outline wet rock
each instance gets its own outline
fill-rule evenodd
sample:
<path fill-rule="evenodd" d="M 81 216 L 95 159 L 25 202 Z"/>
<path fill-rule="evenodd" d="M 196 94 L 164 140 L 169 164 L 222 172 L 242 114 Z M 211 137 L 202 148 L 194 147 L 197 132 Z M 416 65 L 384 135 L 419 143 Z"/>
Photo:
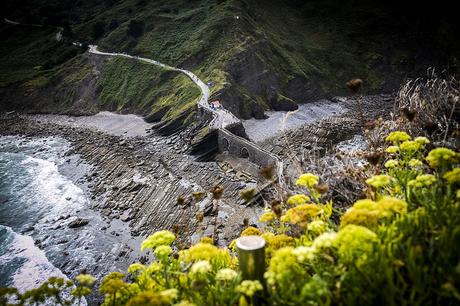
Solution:
<path fill-rule="evenodd" d="M 88 219 L 78 218 L 77 219 L 69 223 L 68 227 L 71 228 L 78 228 L 88 224 L 89 222 L 89 220 Z"/>
<path fill-rule="evenodd" d="M 208 202 L 205 206 L 203 210 L 203 214 L 204 216 L 208 216 L 212 214 L 213 212 L 213 210 L 214 206 L 212 202 Z"/>
<path fill-rule="evenodd" d="M 120 216 L 120 220 L 124 222 L 126 222 L 132 220 L 132 216 L 128 214 L 124 214 Z"/>
<path fill-rule="evenodd" d="M 67 243 L 70 241 L 67 239 L 63 239 L 59 240 L 56 244 L 62 244 Z"/>

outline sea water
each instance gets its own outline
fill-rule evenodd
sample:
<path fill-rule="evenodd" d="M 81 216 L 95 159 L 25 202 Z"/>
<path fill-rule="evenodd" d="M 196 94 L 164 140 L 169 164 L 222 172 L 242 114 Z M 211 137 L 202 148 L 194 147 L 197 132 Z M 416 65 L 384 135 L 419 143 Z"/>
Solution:
<path fill-rule="evenodd" d="M 63 273 L 48 260 L 44 252 L 36 246 L 33 239 L 26 234 L 20 234 L 33 228 L 39 231 L 47 231 L 46 221 L 65 213 L 72 213 L 81 208 L 87 200 L 83 191 L 58 172 L 58 165 L 64 162 L 64 155 L 69 149 L 69 143 L 61 138 L 27 138 L 16 136 L 0 137 L 0 287 L 13 286 L 18 288 L 22 291 L 34 288 L 51 276 L 64 277 Z"/>

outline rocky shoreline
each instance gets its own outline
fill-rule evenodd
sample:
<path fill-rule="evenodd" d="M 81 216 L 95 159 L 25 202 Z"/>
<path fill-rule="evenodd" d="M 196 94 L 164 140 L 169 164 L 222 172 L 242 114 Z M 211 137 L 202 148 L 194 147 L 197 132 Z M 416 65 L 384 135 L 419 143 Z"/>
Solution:
<path fill-rule="evenodd" d="M 255 219 L 253 210 L 244 206 L 238 194 L 240 190 L 246 188 L 246 183 L 233 176 L 229 177 L 215 162 L 196 162 L 193 157 L 184 154 L 188 147 L 185 133 L 169 137 L 153 135 L 146 137 L 131 137 L 115 136 L 90 129 L 51 123 L 41 119 L 37 122 L 32 115 L 0 120 L 1 135 L 52 136 L 58 135 L 70 141 L 73 146 L 73 153 L 79 155 L 87 163 L 93 166 L 90 174 L 85 175 L 78 183 L 87 184 L 97 209 L 110 220 L 115 219 L 129 223 L 132 236 L 145 236 L 159 229 L 171 229 L 179 224 L 178 234 L 185 237 L 193 237 L 199 228 L 205 236 L 211 232 L 215 204 L 209 195 L 199 202 L 193 201 L 191 196 L 193 192 L 208 192 L 216 185 L 222 185 L 225 191 L 219 211 L 220 225 L 220 237 L 223 242 L 232 239 L 242 225 L 244 217 Z M 201 212 L 205 215 L 204 222 L 195 223 L 195 216 Z M 178 205 L 177 200 L 180 196 L 186 198 L 185 205 Z M 252 178 L 247 181 L 252 182 L 257 178 Z"/>

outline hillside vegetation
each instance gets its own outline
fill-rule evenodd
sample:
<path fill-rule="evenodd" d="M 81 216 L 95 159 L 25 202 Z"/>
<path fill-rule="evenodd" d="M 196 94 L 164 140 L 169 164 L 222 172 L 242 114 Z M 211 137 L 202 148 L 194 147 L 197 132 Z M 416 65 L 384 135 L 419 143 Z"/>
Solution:
<path fill-rule="evenodd" d="M 210 89 L 230 111 L 243 118 L 262 117 L 265 109 L 292 110 L 298 104 L 334 95 L 344 94 L 344 82 L 357 75 L 364 80 L 366 93 L 395 90 L 403 77 L 421 75 L 428 66 L 449 67 L 451 74 L 456 72 L 459 50 L 456 35 L 460 32 L 449 7 L 439 6 L 433 9 L 421 5 L 413 6 L 410 0 L 406 6 L 390 1 L 351 1 L 346 5 L 333 1 L 178 0 L 170 1 L 120 0 L 46 1 L 30 0 L 19 4 L 8 0 L 4 5 L 7 18 L 19 21 L 47 25 L 43 28 L 21 27 L 3 24 L 1 32 L 7 43 L 2 46 L 0 63 L 2 67 L 1 83 L 3 87 L 38 78 L 43 74 L 55 74 L 59 67 L 68 65 L 72 57 L 83 51 L 70 44 L 75 40 L 85 43 L 97 43 L 102 50 L 125 52 L 155 59 L 169 65 L 185 68 L 192 71 L 205 81 L 212 81 L 215 85 Z M 146 103 L 154 102 L 134 91 L 127 91 L 118 100 L 116 109 L 152 115 Z M 114 105 L 105 101 L 116 83 L 98 82 L 103 96 L 99 96 L 99 90 L 94 94 L 101 108 Z M 52 26 L 64 26 L 64 42 L 53 41 L 56 29 Z M 184 86 L 183 80 L 163 77 L 160 82 L 172 83 L 166 87 Z M 178 102 L 168 99 L 156 104 L 174 108 Z M 166 119 L 183 116 L 193 108 L 183 106 L 184 112 L 177 112 Z M 106 69 L 127 69 L 121 61 Z M 189 92 L 178 99 L 194 95 Z M 149 82 L 148 77 L 136 82 Z M 147 84 L 136 84 L 141 88 L 146 88 Z"/>

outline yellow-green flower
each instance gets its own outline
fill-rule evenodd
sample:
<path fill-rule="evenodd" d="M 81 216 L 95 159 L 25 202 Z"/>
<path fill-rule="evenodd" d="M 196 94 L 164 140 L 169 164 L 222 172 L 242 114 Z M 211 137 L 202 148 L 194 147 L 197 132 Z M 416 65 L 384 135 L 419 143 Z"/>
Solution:
<path fill-rule="evenodd" d="M 273 285 L 277 283 L 281 283 L 290 282 L 296 279 L 301 279 L 306 276 L 306 271 L 299 263 L 293 247 L 284 247 L 277 250 L 273 255 L 270 260 L 270 264 L 267 271 L 264 275 L 266 279 L 268 284 Z"/>
<path fill-rule="evenodd" d="M 100 292 L 110 296 L 118 292 L 118 291 L 126 289 L 129 285 L 123 281 L 124 274 L 123 274 L 119 272 L 111 272 L 111 273 L 104 277 L 99 288 Z"/>
<path fill-rule="evenodd" d="M 399 147 L 397 146 L 392 145 L 394 146 L 390 146 L 385 150 L 387 153 L 394 154 L 399 152 Z"/>
<path fill-rule="evenodd" d="M 91 275 L 85 274 L 81 274 L 77 276 L 76 279 L 80 285 L 88 287 L 92 287 L 95 281 L 95 278 Z"/>
<path fill-rule="evenodd" d="M 377 204 L 376 202 L 369 199 L 363 199 L 355 202 L 355 203 L 353 206 L 354 209 L 360 209 L 373 210 L 377 209 Z"/>
<path fill-rule="evenodd" d="M 266 250 L 267 254 L 271 254 L 275 251 L 284 247 L 293 246 L 295 245 L 295 241 L 294 238 L 284 234 L 274 235 L 273 233 L 267 232 L 268 233 L 264 233 L 261 237 L 266 240 Z"/>
<path fill-rule="evenodd" d="M 156 248 L 154 252 L 158 257 L 166 257 L 170 255 L 173 251 L 171 247 L 166 245 L 161 245 Z"/>
<path fill-rule="evenodd" d="M 444 174 L 443 178 L 448 181 L 448 182 L 452 184 L 459 183 L 460 183 L 460 168 L 454 168 L 454 169 Z"/>
<path fill-rule="evenodd" d="M 421 148 L 421 144 L 415 141 L 404 141 L 404 142 L 400 144 L 400 150 L 404 152 L 406 152 L 413 153 L 417 151 Z"/>
<path fill-rule="evenodd" d="M 169 231 L 163 230 L 164 231 L 159 231 L 150 236 L 143 241 L 141 245 L 141 250 L 148 249 L 153 249 L 159 246 L 164 245 L 169 245 L 174 241 L 176 237 L 173 233 Z"/>
<path fill-rule="evenodd" d="M 406 132 L 398 131 L 394 131 L 396 132 L 391 132 L 386 138 L 385 140 L 389 142 L 398 143 L 406 141 L 411 139 L 411 138 Z"/>
<path fill-rule="evenodd" d="M 135 263 L 131 264 L 128 268 L 128 272 L 132 274 L 136 273 L 138 271 L 142 271 L 146 269 L 146 267 L 142 264 L 138 263 Z"/>
<path fill-rule="evenodd" d="M 417 137 L 413 140 L 416 142 L 422 145 L 424 145 L 430 143 L 429 139 L 425 137 L 419 137 L 421 136 Z"/>
<path fill-rule="evenodd" d="M 379 240 L 377 235 L 372 231 L 365 227 L 351 224 L 342 228 L 338 233 L 335 242 L 338 248 L 338 252 L 341 260 L 345 262 L 353 262 L 359 266 L 361 264 L 371 255 L 375 244 L 377 244 Z"/>
<path fill-rule="evenodd" d="M 257 280 L 243 280 L 240 285 L 237 286 L 236 290 L 241 293 L 249 297 L 253 297 L 256 292 L 264 290 L 263 289 L 262 284 Z"/>
<path fill-rule="evenodd" d="M 261 235 L 261 234 L 260 230 L 254 227 L 250 226 L 243 230 L 241 234 L 240 233 L 241 238 L 243 236 L 251 236 L 255 235 L 257 236 Z"/>
<path fill-rule="evenodd" d="M 298 194 L 290 197 L 287 202 L 290 205 L 295 206 L 308 203 L 310 200 L 310 198 L 302 194 Z"/>
<path fill-rule="evenodd" d="M 179 260 L 186 262 L 207 261 L 211 263 L 214 269 L 218 269 L 228 267 L 228 265 L 231 261 L 231 257 L 228 248 L 219 248 L 213 245 L 206 243 L 201 243 L 201 242 L 194 245 L 187 250 L 183 250 L 179 252 Z"/>
<path fill-rule="evenodd" d="M 429 152 L 428 156 L 426 158 L 427 161 L 432 168 L 437 168 L 441 166 L 444 162 L 447 163 L 456 163 L 460 160 L 458 154 L 451 150 L 447 148 L 436 148 Z"/>
<path fill-rule="evenodd" d="M 260 216 L 262 217 L 259 218 L 259 222 L 266 223 L 272 222 L 272 221 L 276 219 L 276 216 L 273 212 L 269 211 L 270 212 L 266 212 Z"/>
<path fill-rule="evenodd" d="M 301 204 L 290 209 L 286 211 L 286 214 L 282 218 L 282 222 L 289 222 L 293 224 L 297 224 L 301 226 L 306 226 L 308 221 L 309 222 L 315 217 L 321 214 L 322 210 L 318 205 L 312 204 Z"/>
<path fill-rule="evenodd" d="M 298 246 L 300 247 L 296 247 L 293 251 L 293 253 L 296 257 L 298 262 L 302 263 L 311 261 L 315 258 L 316 250 L 314 247 Z"/>
<path fill-rule="evenodd" d="M 423 166 L 423 162 L 417 159 L 411 159 L 408 164 L 411 167 L 416 168 L 421 167 Z"/>
<path fill-rule="evenodd" d="M 398 160 L 391 159 L 387 161 L 384 165 L 385 167 L 390 169 L 393 168 L 397 167 L 399 164 Z"/>
<path fill-rule="evenodd" d="M 370 228 L 373 228 L 378 225 L 379 218 L 381 217 L 381 212 L 377 209 L 359 209 L 354 207 L 350 207 L 345 213 L 342 217 L 340 227 L 343 228 L 350 224 L 358 225 Z"/>
<path fill-rule="evenodd" d="M 313 242 L 313 247 L 317 250 L 324 249 L 332 247 L 337 235 L 337 233 L 333 232 L 326 232 L 315 238 L 315 240 Z"/>
<path fill-rule="evenodd" d="M 222 281 L 231 281 L 237 277 L 238 275 L 238 273 L 237 272 L 233 270 L 228 268 L 226 268 L 219 270 L 216 274 L 216 279 Z"/>
<path fill-rule="evenodd" d="M 202 260 L 194 263 L 191 267 L 191 272 L 195 274 L 204 274 L 210 271 L 212 267 L 208 260 Z"/>
<path fill-rule="evenodd" d="M 327 227 L 326 223 L 324 221 L 320 220 L 314 220 L 307 225 L 307 229 L 311 232 L 315 233 L 316 234 L 320 234 L 326 231 Z"/>
<path fill-rule="evenodd" d="M 383 214 L 384 216 L 388 216 L 389 214 L 393 215 L 394 213 L 401 214 L 405 214 L 407 211 L 407 204 L 405 201 L 392 197 L 385 197 L 377 202 L 378 208 Z"/>
<path fill-rule="evenodd" d="M 416 179 L 414 179 L 408 182 L 408 185 L 409 187 L 418 188 L 428 187 L 432 185 L 436 182 L 436 178 L 434 175 L 428 174 L 424 174 L 416 177 Z"/>
<path fill-rule="evenodd" d="M 161 296 L 165 297 L 166 298 L 171 302 L 177 299 L 179 293 L 177 289 L 173 288 L 169 289 L 167 289 L 160 292 L 159 292 Z"/>
<path fill-rule="evenodd" d="M 366 180 L 366 182 L 367 184 L 376 188 L 381 188 L 386 186 L 390 184 L 392 180 L 392 177 L 387 175 L 376 175 Z"/>
<path fill-rule="evenodd" d="M 311 188 L 316 185 L 317 185 L 319 180 L 318 176 L 315 175 L 310 173 L 305 173 L 307 174 L 302 174 L 296 181 L 296 185 Z"/>

